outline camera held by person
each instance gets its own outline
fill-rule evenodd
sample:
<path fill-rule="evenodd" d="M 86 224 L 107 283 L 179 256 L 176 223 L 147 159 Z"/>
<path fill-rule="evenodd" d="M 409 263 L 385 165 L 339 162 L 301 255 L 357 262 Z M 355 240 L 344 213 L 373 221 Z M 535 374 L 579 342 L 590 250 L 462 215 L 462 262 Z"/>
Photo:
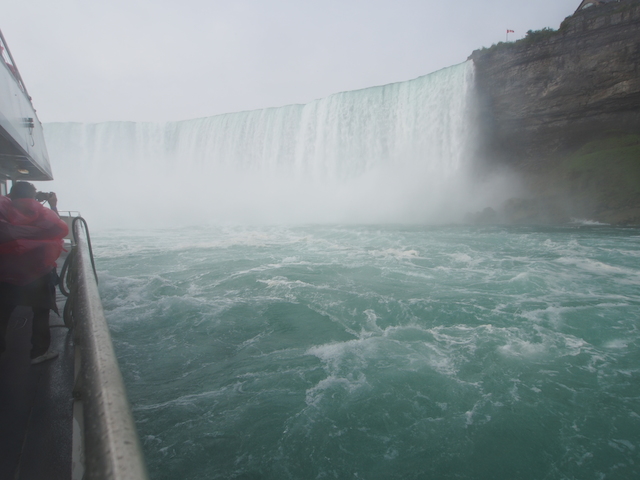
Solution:
<path fill-rule="evenodd" d="M 48 201 L 51 197 L 53 193 L 51 192 L 43 192 L 38 191 L 36 194 L 35 199 L 40 202 Z"/>
<path fill-rule="evenodd" d="M 45 202 L 45 201 L 49 203 L 51 209 L 57 212 L 57 197 L 55 192 L 41 192 L 39 191 L 35 193 L 35 199 L 41 203 Z"/>

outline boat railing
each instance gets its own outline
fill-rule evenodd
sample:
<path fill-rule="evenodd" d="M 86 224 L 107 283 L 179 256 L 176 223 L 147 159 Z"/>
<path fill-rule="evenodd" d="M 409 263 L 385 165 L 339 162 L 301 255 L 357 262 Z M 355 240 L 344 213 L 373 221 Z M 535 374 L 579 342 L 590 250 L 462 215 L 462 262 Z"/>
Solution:
<path fill-rule="evenodd" d="M 65 238 L 67 240 L 73 241 L 73 232 L 72 225 L 73 219 L 81 216 L 80 211 L 58 211 L 60 218 L 68 225 L 69 232 Z"/>
<path fill-rule="evenodd" d="M 75 243 L 72 266 L 70 266 L 69 299 L 72 303 L 74 339 L 76 356 L 76 386 L 74 390 L 74 418 L 76 422 L 74 429 L 74 457 L 72 461 L 74 478 L 96 480 L 131 480 L 148 479 L 142 451 L 121 374 L 115 354 L 98 289 L 88 229 L 82 217 L 75 217 L 72 226 Z"/>
<path fill-rule="evenodd" d="M 58 211 L 58 214 L 62 217 L 72 217 L 70 218 L 80 217 L 81 215 L 79 211 Z"/>

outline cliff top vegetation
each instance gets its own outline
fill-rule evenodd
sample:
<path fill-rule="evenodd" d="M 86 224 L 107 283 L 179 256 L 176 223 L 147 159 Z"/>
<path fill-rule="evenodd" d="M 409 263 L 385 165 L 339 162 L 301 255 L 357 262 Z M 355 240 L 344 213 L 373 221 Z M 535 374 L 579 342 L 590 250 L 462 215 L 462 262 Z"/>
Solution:
<path fill-rule="evenodd" d="M 476 54 L 491 54 L 519 47 L 526 47 L 543 43 L 568 32 L 573 21 L 586 16 L 591 19 L 614 14 L 624 13 L 629 11 L 640 3 L 640 0 L 622 0 L 619 2 L 614 2 L 581 10 L 570 16 L 564 19 L 557 30 L 549 27 L 544 28 L 540 30 L 529 30 L 524 38 L 513 42 L 499 42 L 489 47 L 484 47 L 473 52 L 469 58 L 471 58 Z"/>

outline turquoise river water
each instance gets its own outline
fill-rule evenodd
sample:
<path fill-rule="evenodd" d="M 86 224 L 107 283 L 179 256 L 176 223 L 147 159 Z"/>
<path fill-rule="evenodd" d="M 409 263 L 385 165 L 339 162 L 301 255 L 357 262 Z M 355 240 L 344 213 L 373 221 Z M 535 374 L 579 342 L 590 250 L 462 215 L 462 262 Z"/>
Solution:
<path fill-rule="evenodd" d="M 303 226 L 297 227 L 206 227 L 183 230 L 106 230 L 94 235 L 103 300 L 152 479 L 631 479 L 640 477 L 640 230 L 603 227 L 539 228 L 527 227 Z"/>

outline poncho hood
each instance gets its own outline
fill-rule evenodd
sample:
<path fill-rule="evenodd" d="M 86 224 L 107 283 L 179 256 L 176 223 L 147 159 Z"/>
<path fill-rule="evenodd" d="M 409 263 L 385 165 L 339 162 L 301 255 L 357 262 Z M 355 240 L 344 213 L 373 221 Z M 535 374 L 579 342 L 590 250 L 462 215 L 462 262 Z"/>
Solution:
<path fill-rule="evenodd" d="M 0 282 L 5 282 L 17 285 L 25 285 L 39 278 L 55 268 L 56 261 L 63 249 L 63 238 L 68 234 L 68 228 L 65 222 L 53 211 L 45 207 L 34 199 L 20 199 L 12 200 L 7 197 L 0 197 Z"/>

